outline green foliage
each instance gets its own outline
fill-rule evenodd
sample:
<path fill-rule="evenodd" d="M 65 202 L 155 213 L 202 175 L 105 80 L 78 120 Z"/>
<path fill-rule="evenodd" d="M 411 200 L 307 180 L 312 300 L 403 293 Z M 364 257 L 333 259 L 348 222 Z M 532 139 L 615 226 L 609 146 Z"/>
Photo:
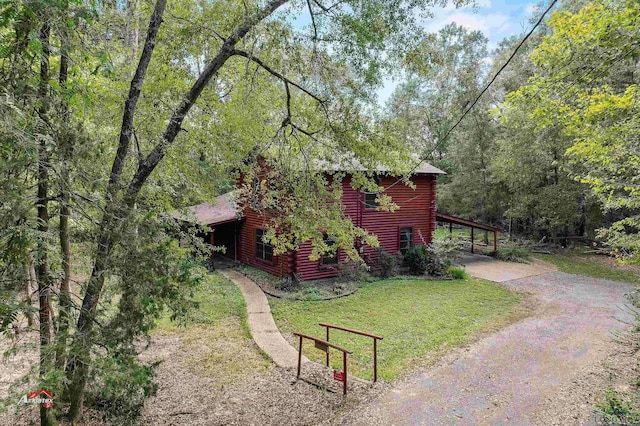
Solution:
<path fill-rule="evenodd" d="M 303 295 L 306 300 L 317 300 L 321 299 L 321 295 L 319 290 L 315 287 L 307 287 L 303 289 Z"/>
<path fill-rule="evenodd" d="M 482 280 L 470 279 L 449 281 L 384 279 L 364 284 L 359 291 L 348 297 L 322 302 L 302 302 L 270 299 L 273 314 L 279 329 L 285 333 L 296 331 L 313 335 L 322 335 L 323 330 L 317 323 L 324 322 L 339 325 L 380 335 L 385 338 L 378 345 L 378 375 L 385 381 L 404 375 L 416 368 L 416 363 L 426 355 L 442 348 L 467 344 L 474 333 L 492 328 L 500 318 L 514 307 L 519 299 L 517 295 L 504 288 Z M 371 339 L 332 330 L 330 341 L 355 352 L 349 358 L 349 371 L 358 377 L 368 379 L 372 377 Z M 324 353 L 313 349 L 313 344 L 305 343 L 303 354 L 320 363 L 324 358 Z M 332 354 L 332 368 L 341 368 L 341 358 Z"/>
<path fill-rule="evenodd" d="M 397 275 L 399 267 L 402 265 L 403 259 L 402 255 L 399 253 L 395 255 L 392 255 L 388 253 L 381 247 L 376 250 L 378 258 L 378 272 L 381 278 L 388 278 Z"/>
<path fill-rule="evenodd" d="M 20 312 L 20 308 L 18 304 L 13 303 L 13 297 L 8 300 L 1 300 L 5 298 L 3 297 L 0 301 L 0 332 L 7 338 L 11 338 L 13 333 L 11 327 L 17 320 Z"/>
<path fill-rule="evenodd" d="M 113 424 L 128 425 L 135 425 L 139 423 L 143 411 L 145 400 L 157 393 L 158 385 L 153 382 L 153 373 L 158 363 L 146 366 L 140 365 L 135 357 L 129 357 L 119 352 L 115 352 L 106 356 L 94 356 L 95 366 L 86 397 L 86 403 L 100 412 L 105 420 Z"/>
<path fill-rule="evenodd" d="M 193 297 L 189 298 L 191 302 L 189 307 L 182 317 L 172 320 L 173 314 L 168 308 L 157 322 L 157 326 L 151 333 L 182 333 L 190 330 L 197 335 L 199 326 L 210 326 L 215 327 L 231 318 L 237 318 L 241 324 L 246 319 L 246 308 L 244 299 L 238 287 L 223 276 L 215 272 L 207 274 L 204 280 L 193 289 Z M 247 329 L 241 335 L 248 335 Z"/>
<path fill-rule="evenodd" d="M 640 8 L 635 1 L 596 0 L 575 11 L 564 10 L 556 12 L 549 21 L 550 32 L 530 56 L 538 69 L 525 85 L 506 97 L 506 102 L 498 108 L 504 125 L 510 130 L 503 145 L 506 178 L 530 176 L 532 185 L 548 179 L 558 187 L 549 195 L 520 188 L 526 202 L 517 201 L 513 204 L 519 208 L 537 204 L 538 199 L 547 203 L 545 217 L 551 226 L 561 229 L 584 221 L 585 212 L 593 201 L 581 194 L 586 185 L 593 190 L 599 202 L 618 219 L 599 233 L 621 256 L 638 263 L 638 230 L 640 226 L 634 213 L 640 206 L 637 187 L 637 177 L 640 171 L 637 151 L 638 119 L 639 115 L 637 63 L 639 55 L 634 47 L 640 39 L 638 23 Z M 510 157 L 521 173 L 506 167 Z M 512 217 L 522 217 L 517 211 L 511 209 Z"/>
<path fill-rule="evenodd" d="M 409 268 L 409 272 L 414 275 L 421 275 L 426 274 L 437 277 L 441 277 L 446 275 L 449 268 L 455 260 L 460 246 L 458 241 L 445 239 L 440 240 L 436 239 L 429 246 L 417 245 L 410 248 L 404 255 L 404 262 Z"/>
<path fill-rule="evenodd" d="M 461 234 L 457 234 L 452 237 L 448 236 L 441 238 L 434 238 L 429 247 L 432 251 L 435 257 L 439 259 L 446 264 L 450 264 L 455 263 L 464 244 Z"/>
<path fill-rule="evenodd" d="M 567 251 L 559 251 L 552 254 L 536 254 L 535 256 L 556 266 L 560 271 L 575 274 L 629 283 L 640 284 L 640 272 L 631 268 L 627 268 L 623 265 L 615 265 L 615 259 L 608 259 L 604 256 L 589 254 L 584 254 L 577 251 L 565 250 Z M 614 261 L 609 263 L 607 260 Z"/>
<path fill-rule="evenodd" d="M 405 264 L 409 267 L 409 272 L 414 275 L 422 275 L 427 272 L 428 264 L 428 255 L 426 246 L 422 245 L 410 247 L 404 255 L 404 260 Z"/>
<path fill-rule="evenodd" d="M 468 278 L 468 275 L 464 269 L 452 266 L 450 266 L 447 270 L 447 274 L 451 276 L 454 279 L 458 280 L 462 280 Z"/>
<path fill-rule="evenodd" d="M 496 127 L 488 113 L 490 97 L 482 97 L 477 105 L 467 113 L 467 118 L 458 125 L 455 131 L 447 134 L 485 84 L 489 69 L 486 62 L 488 39 L 479 31 L 470 31 L 456 24 L 449 24 L 437 33 L 426 36 L 421 40 L 420 46 L 407 60 L 407 80 L 398 86 L 389 102 L 390 113 L 389 126 L 402 136 L 417 150 L 449 174 L 438 179 L 438 206 L 440 210 L 486 221 L 495 220 L 500 216 L 504 198 L 490 168 L 491 159 L 495 151 L 495 139 Z"/>
<path fill-rule="evenodd" d="M 630 402 L 626 401 L 616 389 L 608 388 L 602 397 L 602 400 L 596 404 L 596 409 L 603 424 L 610 424 L 614 425 L 619 424 L 636 424 L 640 422 L 640 414 L 632 406 Z"/>
<path fill-rule="evenodd" d="M 520 240 L 504 242 L 498 245 L 497 251 L 493 254 L 497 259 L 508 262 L 529 263 L 531 258 L 531 251 L 530 244 Z"/>

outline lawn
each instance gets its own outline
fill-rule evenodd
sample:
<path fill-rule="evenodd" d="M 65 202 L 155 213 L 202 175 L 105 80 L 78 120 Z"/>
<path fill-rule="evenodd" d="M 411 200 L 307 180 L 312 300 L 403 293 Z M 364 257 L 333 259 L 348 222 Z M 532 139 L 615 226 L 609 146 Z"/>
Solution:
<path fill-rule="evenodd" d="M 205 324 L 214 326 L 223 320 L 230 318 L 235 318 L 244 323 L 246 319 L 246 311 L 244 299 L 241 292 L 234 284 L 224 277 L 214 272 L 208 274 L 203 282 L 194 291 L 193 300 L 197 302 L 198 306 L 188 311 L 185 319 L 188 327 L 197 324 Z M 159 320 L 157 330 L 158 332 L 167 331 L 174 331 L 179 327 L 178 322 L 170 321 L 170 315 L 167 313 Z"/>
<path fill-rule="evenodd" d="M 297 331 L 324 338 L 324 328 L 317 325 L 321 322 L 335 324 L 384 336 L 378 347 L 379 377 L 387 380 L 395 378 L 424 362 L 426 356 L 448 347 L 463 345 L 480 332 L 492 329 L 505 322 L 516 309 L 521 296 L 490 282 L 470 278 L 464 280 L 446 281 L 436 281 L 413 279 L 393 279 L 364 284 L 360 291 L 350 297 L 322 302 L 301 302 L 270 299 L 272 311 L 278 327 L 294 343 L 291 333 Z M 370 379 L 372 375 L 372 339 L 332 330 L 331 341 L 355 352 L 349 359 L 349 372 L 361 378 Z M 323 361 L 324 355 L 309 342 L 304 351 L 305 355 L 316 361 Z M 341 369 L 341 359 L 338 352 L 332 352 L 332 367 Z"/>
<path fill-rule="evenodd" d="M 603 255 L 587 254 L 576 251 L 566 251 L 552 254 L 536 254 L 535 256 L 542 260 L 553 264 L 562 272 L 586 276 L 636 284 L 640 284 L 640 268 L 629 266 L 621 265 L 614 259 Z"/>
<path fill-rule="evenodd" d="M 214 378 L 216 383 L 225 385 L 241 381 L 247 377 L 265 372 L 270 364 L 252 341 L 246 322 L 246 307 L 244 299 L 238 287 L 221 275 L 214 272 L 207 275 L 206 280 L 195 289 L 193 300 L 199 305 L 188 311 L 184 327 L 170 320 L 168 312 L 159 321 L 153 335 L 160 337 L 180 336 L 180 362 L 193 373 Z"/>

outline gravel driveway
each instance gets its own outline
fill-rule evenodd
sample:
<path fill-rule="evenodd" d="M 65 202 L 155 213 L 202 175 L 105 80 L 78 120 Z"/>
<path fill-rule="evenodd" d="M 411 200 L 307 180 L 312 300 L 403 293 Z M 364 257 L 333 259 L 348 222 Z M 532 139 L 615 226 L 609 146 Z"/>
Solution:
<path fill-rule="evenodd" d="M 633 285 L 555 272 L 503 282 L 504 286 L 532 293 L 540 301 L 533 316 L 484 338 L 470 347 L 457 351 L 429 370 L 399 383 L 379 398 L 340 419 L 337 423 L 358 425 L 451 424 L 575 424 L 593 421 L 592 401 L 601 390 L 592 388 L 588 381 L 583 380 L 586 372 L 602 367 L 603 362 L 612 352 L 612 332 L 627 327 L 621 320 L 630 320 L 629 315 L 619 308 L 626 304 L 624 295 L 633 289 Z"/>

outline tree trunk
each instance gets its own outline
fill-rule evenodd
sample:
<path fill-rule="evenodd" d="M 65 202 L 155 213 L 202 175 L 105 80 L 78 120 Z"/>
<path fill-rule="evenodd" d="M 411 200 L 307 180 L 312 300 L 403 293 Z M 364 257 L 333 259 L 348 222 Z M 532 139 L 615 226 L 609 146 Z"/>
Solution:
<path fill-rule="evenodd" d="M 66 360 L 65 354 L 69 327 L 71 319 L 70 265 L 71 261 L 69 230 L 70 198 L 69 194 L 71 183 L 70 184 L 69 162 L 72 156 L 72 143 L 70 131 L 66 131 L 69 125 L 70 114 L 67 98 L 63 95 L 61 99 L 60 107 L 61 127 L 66 130 L 61 132 L 58 143 L 61 161 L 60 172 L 60 190 L 61 194 L 60 202 L 59 237 L 60 242 L 62 270 L 63 276 L 60 284 L 59 299 L 60 307 L 58 329 L 58 340 L 56 354 L 56 368 L 60 369 L 64 367 Z M 63 32 L 60 36 L 61 40 L 61 53 L 59 77 L 60 90 L 65 91 L 68 77 L 69 53 L 69 36 L 63 24 Z M 67 2 L 62 18 L 66 18 L 68 3 Z"/>
<path fill-rule="evenodd" d="M 74 343 L 77 347 L 77 353 L 73 362 L 73 367 L 69 371 L 71 378 L 70 396 L 71 404 L 69 413 L 72 420 L 76 421 L 82 416 L 85 388 L 88 375 L 88 367 L 91 351 L 93 322 L 98 302 L 104 282 L 104 276 L 112 244 L 117 241 L 118 232 L 129 213 L 127 209 L 118 202 L 117 197 L 119 182 L 125 163 L 129 148 L 132 133 L 134 116 L 137 103 L 152 54 L 166 4 L 166 0 L 158 0 L 151 16 L 145 45 L 129 90 L 129 94 L 125 104 L 122 125 L 117 152 L 112 167 L 107 190 L 107 206 L 101 224 L 97 250 L 91 275 L 83 301 L 77 325 L 77 330 Z"/>
<path fill-rule="evenodd" d="M 51 280 L 48 269 L 48 248 L 44 236 L 48 232 L 49 224 L 48 201 L 48 191 L 50 158 L 44 138 L 40 143 L 39 150 L 37 194 L 37 201 L 38 229 L 40 236 L 38 244 L 38 260 L 36 268 L 36 273 L 38 285 L 39 304 L 40 361 L 39 372 L 41 381 L 45 380 L 47 374 L 50 370 L 51 364 L 49 349 L 52 337 L 51 320 L 50 291 Z M 43 22 L 39 35 L 42 46 L 42 55 L 40 59 L 40 71 L 38 92 L 40 104 L 38 112 L 41 121 L 46 124 L 48 120 L 49 103 L 48 84 L 49 79 L 50 29 L 49 24 L 45 21 L 49 18 L 43 13 Z M 41 425 L 50 425 L 55 424 L 50 411 L 41 404 L 40 411 Z M 47 126 L 41 126 L 43 130 Z"/>
<path fill-rule="evenodd" d="M 25 284 L 24 288 L 25 296 L 25 302 L 27 306 L 25 313 L 27 320 L 29 329 L 35 325 L 35 317 L 32 306 L 32 292 L 34 287 L 35 279 L 31 274 L 32 264 L 31 257 L 25 263 Z"/>
<path fill-rule="evenodd" d="M 132 80 L 128 97 L 125 105 L 119 143 L 109 179 L 107 191 L 107 206 L 102 220 L 94 264 L 80 312 L 74 344 L 77 344 L 77 354 L 74 362 L 75 366 L 71 372 L 71 384 L 70 395 L 71 399 L 70 416 L 73 421 L 78 420 L 82 412 L 85 388 L 87 381 L 93 328 L 97 304 L 103 287 L 109 257 L 112 249 L 122 237 L 121 231 L 130 214 L 139 193 L 149 176 L 163 158 L 169 145 L 174 141 L 181 129 L 181 125 L 189 112 L 211 79 L 234 53 L 234 46 L 256 25 L 290 0 L 273 0 L 264 7 L 247 17 L 225 41 L 218 52 L 198 78 L 171 117 L 160 141 L 144 159 L 138 163 L 138 167 L 123 195 L 119 198 L 120 179 L 129 149 L 130 141 L 133 129 L 133 122 L 137 101 L 146 75 L 146 71 L 155 46 L 155 42 L 167 0 L 158 0 L 150 20 L 147 37 L 136 72 Z"/>

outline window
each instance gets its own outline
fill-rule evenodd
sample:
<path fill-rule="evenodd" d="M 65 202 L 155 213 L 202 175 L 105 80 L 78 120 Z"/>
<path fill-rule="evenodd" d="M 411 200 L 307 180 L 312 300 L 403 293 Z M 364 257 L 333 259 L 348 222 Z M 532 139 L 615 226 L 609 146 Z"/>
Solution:
<path fill-rule="evenodd" d="M 378 198 L 380 193 L 376 192 L 365 192 L 365 208 L 368 209 L 376 209 L 379 205 Z M 380 180 L 378 176 L 374 176 L 374 178 L 373 179 L 376 185 L 380 185 Z"/>
<path fill-rule="evenodd" d="M 336 251 L 327 253 L 322 257 L 321 262 L 322 265 L 326 265 L 337 264 L 338 262 L 338 256 L 337 249 Z M 329 238 L 327 234 L 323 234 L 323 241 L 327 246 L 331 247 L 334 245 L 334 241 L 330 239 Z"/>
<path fill-rule="evenodd" d="M 273 249 L 272 245 L 264 242 L 263 239 L 266 234 L 266 230 L 256 229 L 256 245 L 255 256 L 260 259 L 268 261 L 271 261 L 273 257 Z"/>
<path fill-rule="evenodd" d="M 399 235 L 399 251 L 404 255 L 409 249 L 409 248 L 413 246 L 413 227 L 406 227 L 404 228 L 400 228 Z"/>

